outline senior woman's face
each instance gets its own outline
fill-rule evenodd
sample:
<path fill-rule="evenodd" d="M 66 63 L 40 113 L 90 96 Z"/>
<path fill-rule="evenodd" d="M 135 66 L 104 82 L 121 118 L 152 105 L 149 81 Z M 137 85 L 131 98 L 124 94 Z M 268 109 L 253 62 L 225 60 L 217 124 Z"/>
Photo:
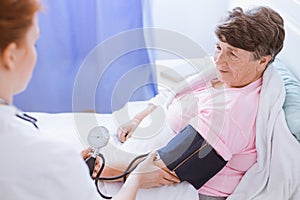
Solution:
<path fill-rule="evenodd" d="M 261 77 L 264 69 L 261 68 L 260 60 L 254 60 L 251 52 L 241 49 L 232 46 L 227 43 L 223 42 L 219 40 L 216 45 L 214 56 L 214 60 L 218 71 L 218 78 L 228 87 L 241 87 L 245 86 Z"/>

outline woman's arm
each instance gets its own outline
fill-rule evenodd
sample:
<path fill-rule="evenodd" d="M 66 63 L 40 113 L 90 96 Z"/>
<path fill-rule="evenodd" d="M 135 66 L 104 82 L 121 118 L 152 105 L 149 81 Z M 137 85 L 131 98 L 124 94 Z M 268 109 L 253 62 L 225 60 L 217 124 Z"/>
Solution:
<path fill-rule="evenodd" d="M 118 137 L 121 142 L 125 142 L 128 138 L 130 138 L 132 134 L 137 127 L 143 119 L 147 116 L 153 111 L 156 109 L 156 106 L 152 104 L 149 104 L 147 108 L 135 115 L 133 119 L 132 119 L 126 123 L 122 125 L 118 128 Z"/>

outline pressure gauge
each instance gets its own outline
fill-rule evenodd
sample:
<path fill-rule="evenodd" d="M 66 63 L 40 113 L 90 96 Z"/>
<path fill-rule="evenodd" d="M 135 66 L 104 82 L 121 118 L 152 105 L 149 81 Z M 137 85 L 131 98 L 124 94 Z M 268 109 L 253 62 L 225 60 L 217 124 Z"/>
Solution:
<path fill-rule="evenodd" d="M 87 138 L 88 144 L 92 147 L 98 149 L 103 147 L 106 146 L 109 140 L 110 136 L 109 131 L 103 126 L 97 126 L 90 130 L 90 131 Z"/>

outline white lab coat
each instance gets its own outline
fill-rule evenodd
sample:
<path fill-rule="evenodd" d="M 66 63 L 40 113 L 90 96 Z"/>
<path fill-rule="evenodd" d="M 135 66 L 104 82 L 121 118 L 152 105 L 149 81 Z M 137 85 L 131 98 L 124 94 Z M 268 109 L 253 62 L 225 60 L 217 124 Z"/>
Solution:
<path fill-rule="evenodd" d="M 52 138 L 47 138 L 30 123 L 15 116 L 17 109 L 12 106 L 0 106 L 0 197 L 1 200 L 52 200 L 89 200 L 100 199 L 92 180 L 89 176 L 87 167 L 80 155 L 76 150 L 68 147 L 63 143 Z"/>

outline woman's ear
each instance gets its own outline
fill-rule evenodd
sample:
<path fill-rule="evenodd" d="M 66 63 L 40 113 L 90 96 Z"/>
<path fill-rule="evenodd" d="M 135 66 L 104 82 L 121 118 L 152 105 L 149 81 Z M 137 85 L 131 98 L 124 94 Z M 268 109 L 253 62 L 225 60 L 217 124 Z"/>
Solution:
<path fill-rule="evenodd" d="M 269 62 L 272 58 L 272 56 L 270 55 L 266 55 L 268 56 L 264 56 L 260 59 L 259 66 L 258 65 L 257 70 L 262 72 L 263 71 L 265 70 Z"/>
<path fill-rule="evenodd" d="M 8 44 L 6 48 L 3 51 L 2 56 L 1 54 L 2 58 L 2 63 L 4 67 L 8 70 L 10 70 L 14 68 L 15 67 L 15 63 L 17 55 L 17 47 L 16 43 L 11 43 L 9 44 Z"/>

